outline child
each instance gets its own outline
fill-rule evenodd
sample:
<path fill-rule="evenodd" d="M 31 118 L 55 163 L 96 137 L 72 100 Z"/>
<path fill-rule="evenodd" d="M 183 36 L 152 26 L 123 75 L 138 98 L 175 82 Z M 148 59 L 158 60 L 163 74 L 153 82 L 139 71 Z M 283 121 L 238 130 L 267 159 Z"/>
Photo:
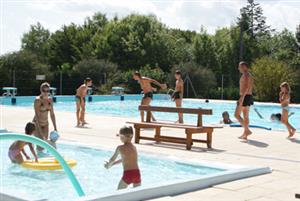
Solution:
<path fill-rule="evenodd" d="M 119 189 L 123 189 L 128 187 L 128 185 L 133 184 L 133 187 L 137 187 L 141 185 L 141 178 L 137 160 L 138 160 L 138 157 L 136 148 L 131 142 L 133 135 L 133 131 L 132 127 L 127 127 L 125 126 L 120 129 L 119 133 L 120 139 L 123 144 L 118 146 L 115 152 L 109 161 L 110 162 L 106 162 L 104 166 L 108 169 L 114 165 L 118 164 L 122 162 L 124 171 L 123 172 L 123 176 L 119 183 L 118 187 L 118 191 Z M 121 159 L 120 160 L 116 160 L 119 154 L 121 155 Z"/>
<path fill-rule="evenodd" d="M 233 122 L 230 118 L 229 113 L 226 111 L 222 113 L 222 115 L 223 121 L 222 119 L 221 123 L 228 124 L 232 124 Z"/>
<path fill-rule="evenodd" d="M 288 138 L 289 138 L 293 137 L 296 131 L 296 129 L 290 124 L 288 120 L 289 116 L 289 112 L 290 96 L 290 87 L 288 83 L 287 82 L 283 82 L 280 86 L 279 101 L 281 104 L 282 109 L 281 122 L 287 127 L 289 134 Z"/>
<path fill-rule="evenodd" d="M 9 150 L 8 155 L 12 163 L 15 163 L 20 164 L 24 161 L 23 158 L 22 153 L 28 161 L 30 158 L 26 153 L 24 149 L 25 145 L 29 145 L 31 152 L 32 153 L 34 157 L 36 162 L 38 162 L 38 160 L 37 156 L 35 152 L 32 144 L 27 142 L 21 141 L 16 141 L 10 146 Z M 35 124 L 31 122 L 28 122 L 25 128 L 25 134 L 30 135 L 32 135 L 35 130 Z"/>
<path fill-rule="evenodd" d="M 175 73 L 176 84 L 174 94 L 173 92 L 172 98 L 174 102 L 175 100 L 176 107 L 181 107 L 182 105 L 183 94 L 184 88 L 184 81 L 182 79 L 182 75 L 181 71 L 177 70 Z M 178 113 L 178 121 L 175 123 L 183 123 L 183 115 L 182 113 Z"/>

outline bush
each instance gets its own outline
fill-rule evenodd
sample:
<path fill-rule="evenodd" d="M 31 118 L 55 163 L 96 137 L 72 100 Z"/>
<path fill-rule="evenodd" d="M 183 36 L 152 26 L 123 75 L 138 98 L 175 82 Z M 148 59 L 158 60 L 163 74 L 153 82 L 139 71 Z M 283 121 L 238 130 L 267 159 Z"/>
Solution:
<path fill-rule="evenodd" d="M 83 60 L 74 66 L 73 70 L 72 77 L 77 77 L 74 88 L 78 87 L 83 81 L 86 77 L 90 77 L 93 81 L 93 84 L 99 89 L 99 93 L 110 93 L 112 85 L 114 84 L 114 82 L 120 73 L 119 73 L 117 65 L 108 61 L 103 60 L 91 59 L 86 59 L 88 60 Z"/>
<path fill-rule="evenodd" d="M 297 75 L 293 69 L 284 62 L 277 61 L 272 58 L 268 57 L 264 57 L 256 59 L 252 67 L 252 71 L 254 78 L 254 87 L 256 95 L 258 100 L 265 101 L 273 101 L 277 102 L 278 100 L 279 87 L 282 82 L 286 81 L 293 87 L 296 83 L 297 79 Z"/>
<path fill-rule="evenodd" d="M 213 88 L 217 85 L 215 76 L 212 70 L 200 66 L 194 62 L 190 62 L 186 63 L 182 63 L 173 67 L 170 74 L 168 79 L 169 81 L 169 85 L 173 87 L 175 87 L 175 79 L 174 75 L 176 70 L 180 70 L 181 71 L 183 75 L 183 79 L 185 82 L 185 89 L 184 96 L 187 97 L 192 97 L 205 98 L 209 97 L 209 90 Z M 196 93 L 195 95 L 192 88 L 194 88 Z M 191 82 L 192 83 L 189 83 L 188 78 L 190 78 Z M 188 90 L 187 92 L 187 88 L 188 86 Z"/>

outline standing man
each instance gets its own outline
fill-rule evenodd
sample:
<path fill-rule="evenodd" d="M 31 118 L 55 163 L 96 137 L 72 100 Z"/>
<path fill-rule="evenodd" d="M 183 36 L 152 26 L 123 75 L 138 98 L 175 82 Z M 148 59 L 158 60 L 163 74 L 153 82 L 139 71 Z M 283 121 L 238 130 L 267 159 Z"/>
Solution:
<path fill-rule="evenodd" d="M 157 81 L 156 80 L 145 77 L 142 77 L 140 73 L 137 70 L 133 75 L 133 79 L 139 82 L 140 85 L 142 90 L 143 90 L 144 94 L 143 99 L 142 97 L 141 105 L 146 106 L 148 106 L 152 100 L 153 98 L 153 92 L 154 88 L 151 86 L 151 82 L 152 83 L 162 88 L 162 89 L 166 89 L 167 88 L 166 84 L 162 84 Z M 144 113 L 145 112 L 141 111 L 141 121 L 144 122 Z M 155 121 L 154 117 L 152 116 L 153 121 Z"/>
<path fill-rule="evenodd" d="M 84 80 L 84 84 L 83 84 L 78 88 L 77 88 L 75 97 L 76 105 L 76 111 L 77 123 L 77 127 L 82 126 L 83 126 L 88 123 L 85 120 L 85 101 L 86 103 L 85 97 L 87 94 L 88 89 L 91 85 L 92 87 L 92 82 L 91 78 L 87 78 Z"/>
<path fill-rule="evenodd" d="M 235 114 L 236 119 L 240 122 L 241 126 L 245 129 L 244 130 L 243 134 L 238 138 L 247 140 L 247 137 L 252 134 L 252 133 L 249 128 L 249 109 L 252 104 L 253 106 L 253 98 L 252 94 L 253 84 L 253 78 L 249 71 L 249 67 L 247 63 L 243 61 L 239 63 L 238 69 L 242 76 L 241 75 L 239 86 L 240 84 L 240 97 L 237 103 Z M 241 117 L 241 113 L 243 113 L 243 118 Z"/>

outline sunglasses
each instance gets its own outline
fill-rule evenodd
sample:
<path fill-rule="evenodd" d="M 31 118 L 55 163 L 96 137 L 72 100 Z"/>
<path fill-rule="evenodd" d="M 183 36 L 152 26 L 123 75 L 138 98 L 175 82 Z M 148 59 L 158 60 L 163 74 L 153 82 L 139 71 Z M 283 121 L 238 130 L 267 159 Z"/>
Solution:
<path fill-rule="evenodd" d="M 42 92 L 47 93 L 49 93 L 50 90 L 48 89 L 42 89 Z"/>

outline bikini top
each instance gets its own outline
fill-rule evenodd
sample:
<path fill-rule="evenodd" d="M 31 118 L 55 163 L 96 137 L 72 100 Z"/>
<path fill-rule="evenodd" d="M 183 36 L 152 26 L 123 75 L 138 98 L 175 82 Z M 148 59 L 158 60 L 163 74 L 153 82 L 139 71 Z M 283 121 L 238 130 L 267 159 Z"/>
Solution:
<path fill-rule="evenodd" d="M 48 108 L 46 104 L 45 106 L 43 102 L 42 103 L 43 98 L 44 97 L 40 96 L 41 101 L 41 105 L 40 110 L 42 112 L 50 111 L 51 109 L 51 102 L 48 100 L 47 99 L 48 104 Z"/>

